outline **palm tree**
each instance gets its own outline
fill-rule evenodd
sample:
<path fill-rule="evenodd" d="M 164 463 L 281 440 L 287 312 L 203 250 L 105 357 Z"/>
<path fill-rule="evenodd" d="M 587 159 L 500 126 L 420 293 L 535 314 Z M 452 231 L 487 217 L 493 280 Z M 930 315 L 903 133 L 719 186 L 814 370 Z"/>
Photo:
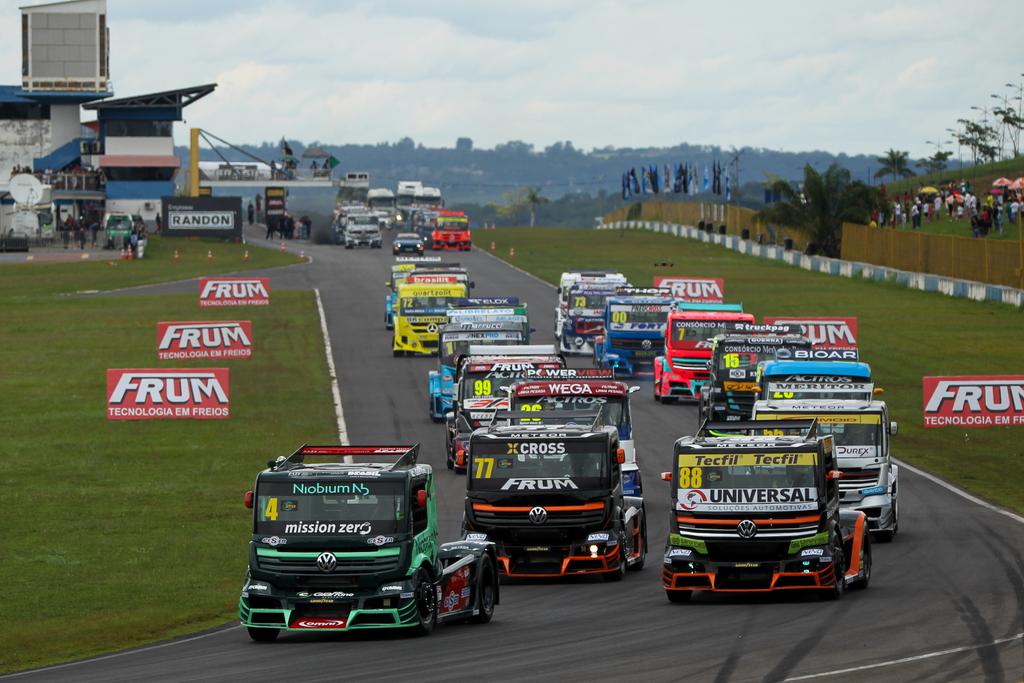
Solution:
<path fill-rule="evenodd" d="M 878 178 L 887 176 L 891 176 L 894 182 L 900 177 L 908 177 L 916 175 L 909 165 L 909 152 L 891 149 L 886 152 L 884 157 L 876 159 L 880 166 L 874 177 Z"/>
<path fill-rule="evenodd" d="M 549 202 L 549 200 L 541 195 L 542 187 L 534 187 L 526 186 L 524 194 L 524 202 L 529 206 L 530 216 L 530 227 L 534 227 L 536 219 L 536 210 L 538 205 Z"/>
<path fill-rule="evenodd" d="M 810 244 L 814 244 L 824 255 L 838 257 L 840 252 L 842 223 L 847 221 L 865 223 L 877 201 L 878 190 L 862 182 L 852 180 L 848 170 L 833 162 L 822 175 L 809 165 L 805 165 L 802 189 L 786 181 L 777 178 L 769 188 L 780 193 L 782 200 L 772 204 L 757 214 L 759 219 L 799 230 L 807 236 Z"/>

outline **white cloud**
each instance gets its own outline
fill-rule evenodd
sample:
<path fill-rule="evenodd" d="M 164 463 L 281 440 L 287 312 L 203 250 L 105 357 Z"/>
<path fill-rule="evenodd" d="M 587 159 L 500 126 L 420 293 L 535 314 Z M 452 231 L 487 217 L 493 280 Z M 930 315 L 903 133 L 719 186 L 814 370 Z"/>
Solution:
<path fill-rule="evenodd" d="M 393 1 L 267 0 L 109 0 L 113 79 L 118 96 L 217 81 L 219 90 L 186 110 L 188 121 L 235 142 L 259 142 L 282 137 L 335 142 L 380 142 L 408 135 L 425 144 L 451 146 L 459 135 L 471 136 L 479 147 L 519 138 L 540 146 L 569 138 L 579 147 L 668 145 L 680 142 L 873 153 L 893 146 L 921 155 L 931 151 L 923 141 L 934 138 L 1022 71 L 1013 22 L 989 21 L 1000 9 L 992 0 L 979 0 L 967 12 L 959 0 L 892 2 L 682 3 L 667 0 L 627 3 L 605 0 L 527 0 L 511 3 Z M 0 0 L 1 59 L 10 72 L 0 82 L 18 82 L 18 2 Z"/>

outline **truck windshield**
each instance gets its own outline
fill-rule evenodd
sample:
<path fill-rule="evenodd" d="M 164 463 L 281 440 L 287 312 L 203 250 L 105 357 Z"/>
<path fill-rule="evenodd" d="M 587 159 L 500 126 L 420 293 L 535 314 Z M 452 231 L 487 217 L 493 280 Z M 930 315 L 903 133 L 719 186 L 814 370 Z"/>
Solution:
<path fill-rule="evenodd" d="M 415 297 L 401 297 L 399 304 L 400 311 L 424 309 L 446 309 L 449 303 L 456 300 L 460 297 L 430 296 L 417 296 Z"/>
<path fill-rule="evenodd" d="M 468 372 L 464 374 L 460 390 L 461 398 L 505 398 L 506 394 L 502 389 L 522 380 L 523 373 L 514 371 L 495 371 L 491 372 Z"/>
<path fill-rule="evenodd" d="M 610 314 L 611 325 L 613 329 L 625 326 L 640 325 L 650 326 L 651 330 L 666 323 L 668 312 L 668 304 L 612 304 Z"/>
<path fill-rule="evenodd" d="M 627 421 L 627 415 L 624 407 L 625 399 L 617 396 L 544 396 L 535 398 L 524 399 L 516 404 L 514 409 L 520 411 L 543 411 L 547 410 L 591 412 L 600 411 L 601 419 L 601 424 L 618 427 L 624 426 Z"/>
<path fill-rule="evenodd" d="M 287 481 L 262 482 L 258 485 L 255 515 L 255 534 L 298 536 L 343 535 L 372 537 L 376 535 L 402 533 L 407 529 L 408 502 L 403 482 L 373 480 L 359 481 L 350 479 L 332 480 L 309 477 Z"/>
<path fill-rule="evenodd" d="M 470 488 L 523 492 L 529 491 L 544 492 L 593 488 L 600 488 L 607 485 L 609 462 L 606 442 L 602 441 L 571 441 L 531 439 L 527 440 L 482 440 L 473 442 L 469 472 L 471 476 Z"/>
<path fill-rule="evenodd" d="M 836 446 L 879 446 L 882 442 L 882 433 L 880 416 L 862 415 L 851 415 L 849 416 L 829 416 L 818 417 L 819 421 L 817 426 L 819 435 L 833 434 Z M 841 422 L 843 417 L 856 419 L 861 418 L 875 418 L 875 424 L 855 423 L 849 423 Z"/>
<path fill-rule="evenodd" d="M 679 453 L 676 474 L 677 508 L 689 511 L 722 512 L 763 512 L 817 509 L 817 453 L 715 453 L 711 454 Z"/>
<path fill-rule="evenodd" d="M 605 294 L 586 293 L 572 292 L 569 297 L 569 308 L 576 310 L 604 310 L 607 299 L 609 295 Z"/>
<path fill-rule="evenodd" d="M 672 330 L 670 338 L 670 347 L 675 348 L 692 348 L 699 347 L 701 342 L 706 342 L 716 336 L 726 333 L 736 321 L 687 320 L 675 319 L 672 323 Z"/>
<path fill-rule="evenodd" d="M 752 368 L 760 362 L 772 361 L 776 359 L 780 349 L 785 349 L 791 353 L 793 349 L 802 347 L 779 345 L 747 345 L 749 346 L 731 348 L 724 347 L 718 361 L 718 369 L 723 370 L 742 368 Z"/>
<path fill-rule="evenodd" d="M 376 216 L 366 214 L 364 215 L 353 215 L 349 217 L 349 221 L 352 225 L 359 226 L 367 226 L 378 227 L 378 220 Z"/>
<path fill-rule="evenodd" d="M 483 331 L 479 332 L 447 334 L 443 335 L 440 345 L 441 365 L 452 365 L 456 355 L 468 352 L 470 345 L 501 345 L 522 343 L 523 339 L 522 333 L 517 331 Z"/>

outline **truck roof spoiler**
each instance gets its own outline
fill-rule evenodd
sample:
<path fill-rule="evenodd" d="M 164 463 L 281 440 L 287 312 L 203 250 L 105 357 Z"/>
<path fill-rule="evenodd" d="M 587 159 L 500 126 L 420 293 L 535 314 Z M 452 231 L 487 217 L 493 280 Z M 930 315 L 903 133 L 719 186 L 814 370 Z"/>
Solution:
<path fill-rule="evenodd" d="M 813 418 L 808 419 L 799 419 L 726 422 L 714 422 L 706 421 L 700 425 L 695 436 L 700 437 L 745 436 L 764 436 L 773 435 L 800 436 L 807 439 L 817 437 L 817 421 Z"/>
<path fill-rule="evenodd" d="M 553 344 L 547 345 L 540 344 L 524 345 L 474 345 L 470 344 L 466 355 L 509 356 L 557 356 L 561 355 L 557 347 Z"/>
<path fill-rule="evenodd" d="M 496 411 L 493 417 L 492 426 L 501 421 L 507 421 L 511 427 L 518 422 L 518 426 L 541 425 L 545 426 L 558 425 L 574 425 L 592 429 L 598 425 L 601 415 L 600 411 L 550 410 L 548 411 Z"/>
<path fill-rule="evenodd" d="M 415 466 L 419 451 L 419 443 L 411 445 L 359 445 L 355 446 L 331 445 L 317 445 L 303 444 L 290 455 L 268 462 L 268 467 L 274 470 L 288 469 L 305 463 L 307 458 L 324 459 L 334 462 L 341 463 L 382 465 L 384 469 L 392 470 L 397 468 Z M 387 457 L 388 462 L 365 462 L 355 463 L 355 457 Z M 397 455 L 397 460 L 389 461 Z"/>

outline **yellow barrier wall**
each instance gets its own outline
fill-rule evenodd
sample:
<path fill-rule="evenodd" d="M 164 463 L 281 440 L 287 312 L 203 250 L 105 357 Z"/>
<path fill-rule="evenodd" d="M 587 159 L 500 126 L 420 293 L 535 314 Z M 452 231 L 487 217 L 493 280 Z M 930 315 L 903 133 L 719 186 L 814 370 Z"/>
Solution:
<path fill-rule="evenodd" d="M 841 259 L 864 262 L 888 267 L 1013 287 L 1024 288 L 1021 256 L 1022 246 L 1019 242 L 898 231 L 845 223 L 843 227 Z"/>

